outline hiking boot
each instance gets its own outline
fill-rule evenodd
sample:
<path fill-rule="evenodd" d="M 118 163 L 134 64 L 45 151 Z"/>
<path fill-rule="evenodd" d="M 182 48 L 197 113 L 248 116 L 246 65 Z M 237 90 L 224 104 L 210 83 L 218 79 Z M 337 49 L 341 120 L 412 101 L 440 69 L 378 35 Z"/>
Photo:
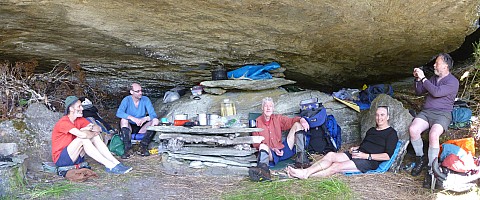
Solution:
<path fill-rule="evenodd" d="M 150 156 L 150 154 L 148 150 L 148 148 L 149 147 L 145 146 L 142 145 L 139 152 L 138 153 L 139 155 L 144 156 Z"/>
<path fill-rule="evenodd" d="M 249 170 L 249 177 L 251 181 L 259 182 L 263 181 L 267 181 L 271 180 L 271 174 L 269 168 L 268 170 L 268 165 L 262 166 L 262 164 L 259 165 L 261 166 L 254 167 L 250 167 Z"/>
<path fill-rule="evenodd" d="M 106 168 L 106 172 L 108 173 L 117 174 L 124 174 L 129 172 L 131 170 L 128 170 L 124 168 L 119 164 L 118 164 L 113 168 Z"/>
<path fill-rule="evenodd" d="M 423 156 L 417 156 L 416 159 L 416 163 L 411 172 L 411 175 L 414 176 L 418 176 L 425 167 L 426 166 L 428 162 L 426 157 L 425 155 Z"/>
<path fill-rule="evenodd" d="M 299 168 L 303 169 L 307 168 L 311 166 L 309 159 L 306 152 L 302 151 L 300 153 L 299 151 L 295 160 L 295 165 L 294 163 L 295 168 Z"/>

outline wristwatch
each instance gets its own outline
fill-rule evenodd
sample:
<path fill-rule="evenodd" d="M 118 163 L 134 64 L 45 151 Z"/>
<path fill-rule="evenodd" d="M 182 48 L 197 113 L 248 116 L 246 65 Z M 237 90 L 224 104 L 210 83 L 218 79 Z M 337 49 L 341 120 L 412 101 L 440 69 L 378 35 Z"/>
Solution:
<path fill-rule="evenodd" d="M 370 155 L 369 153 L 368 160 L 372 160 L 372 158 L 371 153 Z"/>

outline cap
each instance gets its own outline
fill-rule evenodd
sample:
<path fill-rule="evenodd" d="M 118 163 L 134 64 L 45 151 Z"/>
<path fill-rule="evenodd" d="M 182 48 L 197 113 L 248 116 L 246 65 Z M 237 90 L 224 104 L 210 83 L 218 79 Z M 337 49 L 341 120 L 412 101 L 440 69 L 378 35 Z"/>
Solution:
<path fill-rule="evenodd" d="M 65 99 L 64 104 L 65 102 L 65 110 L 64 115 L 67 115 L 69 110 L 69 108 L 72 104 L 76 103 L 79 99 L 75 96 L 69 96 Z"/>

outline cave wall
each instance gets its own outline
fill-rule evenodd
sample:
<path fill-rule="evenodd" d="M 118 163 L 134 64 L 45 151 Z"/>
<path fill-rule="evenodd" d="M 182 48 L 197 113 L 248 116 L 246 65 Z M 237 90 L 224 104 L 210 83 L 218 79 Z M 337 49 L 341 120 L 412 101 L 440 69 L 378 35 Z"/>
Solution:
<path fill-rule="evenodd" d="M 297 1 L 293 0 L 265 1 L 242 0 L 236 1 L 196 1 L 159 0 L 149 1 L 106 0 L 100 1 L 77 0 L 55 1 L 32 1 L 9 0 L 0 2 L 0 59 L 20 59 L 37 58 L 45 71 L 60 62 L 78 59 L 89 73 L 90 80 L 114 91 L 129 81 L 138 80 L 148 87 L 172 87 L 176 85 L 191 85 L 210 78 L 210 70 L 218 66 L 225 66 L 230 70 L 244 65 L 276 61 L 287 68 L 286 75 L 300 84 L 316 87 L 360 87 L 362 83 L 371 83 L 389 81 L 410 75 L 413 67 L 427 63 L 436 53 L 453 51 L 461 45 L 465 37 L 477 28 L 479 0 L 370 0 L 364 1 L 342 0 L 325 0 Z"/>

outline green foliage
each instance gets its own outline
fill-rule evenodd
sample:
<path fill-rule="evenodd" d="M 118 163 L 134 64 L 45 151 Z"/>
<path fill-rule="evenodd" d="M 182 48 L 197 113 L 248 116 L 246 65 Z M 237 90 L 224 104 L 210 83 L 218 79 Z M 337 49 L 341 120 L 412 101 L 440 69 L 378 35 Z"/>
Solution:
<path fill-rule="evenodd" d="M 478 41 L 474 43 L 473 44 L 474 48 L 473 49 L 474 53 L 473 51 L 474 60 L 475 58 L 474 64 L 474 68 L 479 69 L 480 67 L 480 42 Z"/>
<path fill-rule="evenodd" d="M 352 199 L 353 197 L 352 193 L 348 186 L 343 182 L 334 178 L 330 178 L 326 179 L 289 180 L 285 181 L 261 182 L 260 183 L 250 182 L 245 183 L 246 185 L 243 189 L 224 195 L 223 199 L 239 200 L 242 199 L 312 199 Z"/>
<path fill-rule="evenodd" d="M 32 192 L 29 193 L 30 198 L 33 199 L 47 198 L 50 197 L 58 198 L 63 195 L 70 192 L 80 191 L 84 190 L 84 186 L 73 184 L 66 181 L 62 181 L 64 182 L 58 182 L 52 185 L 41 185 L 34 188 Z"/>
<path fill-rule="evenodd" d="M 16 166 L 14 170 L 15 170 L 13 175 L 12 184 L 13 184 L 12 187 L 13 188 L 18 191 L 23 191 L 25 188 L 26 181 L 24 177 L 24 169 L 21 167 Z"/>
<path fill-rule="evenodd" d="M 18 103 L 19 103 L 19 105 L 23 107 L 24 106 L 28 105 L 28 100 L 24 99 L 20 99 Z"/>

